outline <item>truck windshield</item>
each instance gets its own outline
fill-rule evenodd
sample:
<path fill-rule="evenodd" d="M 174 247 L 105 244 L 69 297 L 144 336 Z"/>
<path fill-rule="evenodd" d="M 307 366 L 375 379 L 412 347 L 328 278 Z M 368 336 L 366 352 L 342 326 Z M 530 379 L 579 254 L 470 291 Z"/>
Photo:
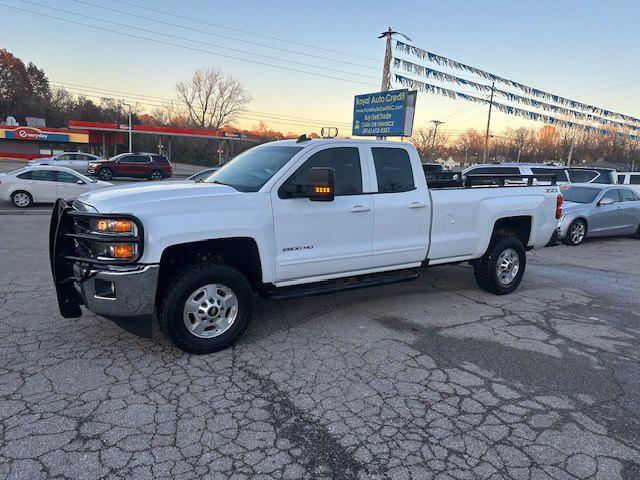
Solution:
<path fill-rule="evenodd" d="M 573 186 L 561 189 L 562 193 L 563 199 L 568 202 L 581 203 L 588 204 L 593 202 L 598 194 L 601 190 L 600 188 L 588 187 L 576 187 Z"/>
<path fill-rule="evenodd" d="M 206 179 L 204 183 L 219 183 L 228 185 L 241 192 L 256 192 L 280 169 L 297 153 L 305 147 L 295 146 L 271 145 L 264 145 L 255 147 L 243 152 Z"/>

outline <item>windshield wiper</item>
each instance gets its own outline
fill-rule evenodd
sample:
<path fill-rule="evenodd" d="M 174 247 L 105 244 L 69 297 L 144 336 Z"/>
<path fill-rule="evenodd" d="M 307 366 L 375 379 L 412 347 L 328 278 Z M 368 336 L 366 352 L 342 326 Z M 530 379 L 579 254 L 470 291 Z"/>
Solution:
<path fill-rule="evenodd" d="M 233 188 L 236 188 L 231 185 L 227 183 L 221 182 L 217 180 L 213 180 L 213 181 L 207 183 L 210 183 L 222 185 L 229 186 Z"/>

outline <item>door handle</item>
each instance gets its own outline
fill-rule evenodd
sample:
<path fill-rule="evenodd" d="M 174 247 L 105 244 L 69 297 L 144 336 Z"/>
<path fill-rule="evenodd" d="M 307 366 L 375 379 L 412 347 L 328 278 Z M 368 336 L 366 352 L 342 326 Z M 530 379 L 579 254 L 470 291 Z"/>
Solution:
<path fill-rule="evenodd" d="M 363 212 L 370 211 L 370 208 L 366 206 L 360 205 L 355 205 L 357 206 L 353 206 L 348 210 L 351 212 Z"/>
<path fill-rule="evenodd" d="M 408 205 L 409 208 L 422 208 L 426 207 L 426 203 L 418 202 L 413 202 Z"/>

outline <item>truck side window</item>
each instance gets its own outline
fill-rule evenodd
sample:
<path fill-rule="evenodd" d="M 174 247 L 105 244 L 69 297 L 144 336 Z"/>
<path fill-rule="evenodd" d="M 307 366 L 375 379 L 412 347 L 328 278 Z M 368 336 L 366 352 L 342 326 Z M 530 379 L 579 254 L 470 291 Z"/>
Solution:
<path fill-rule="evenodd" d="M 310 183 L 309 176 L 309 170 L 314 167 L 329 167 L 334 169 L 335 173 L 335 196 L 361 194 L 363 193 L 361 166 L 359 152 L 358 148 L 350 147 L 326 148 L 314 154 L 287 180 L 287 184 L 300 185 L 307 185 Z"/>
<path fill-rule="evenodd" d="M 410 191 L 415 189 L 413 171 L 408 153 L 405 149 L 399 148 L 372 147 L 372 151 L 376 172 L 378 187 L 378 193 L 393 193 Z"/>

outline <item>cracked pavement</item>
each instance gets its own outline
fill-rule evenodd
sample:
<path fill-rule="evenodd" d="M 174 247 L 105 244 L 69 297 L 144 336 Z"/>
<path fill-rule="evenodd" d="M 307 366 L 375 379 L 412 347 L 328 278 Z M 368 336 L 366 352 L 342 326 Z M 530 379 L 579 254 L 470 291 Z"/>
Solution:
<path fill-rule="evenodd" d="M 58 313 L 47 260 L 48 215 L 4 215 L 0 223 L 0 478 L 19 479 L 223 478 L 354 479 L 640 479 L 640 313 L 638 240 L 626 238 L 592 240 L 576 248 L 562 246 L 530 252 L 524 282 L 514 294 L 498 298 L 477 289 L 469 266 L 436 267 L 424 272 L 419 281 L 287 302 L 258 301 L 253 322 L 235 348 L 207 356 L 190 356 L 174 348 L 159 332 L 152 339 L 138 337 L 89 312 L 78 320 L 64 320 Z"/>

